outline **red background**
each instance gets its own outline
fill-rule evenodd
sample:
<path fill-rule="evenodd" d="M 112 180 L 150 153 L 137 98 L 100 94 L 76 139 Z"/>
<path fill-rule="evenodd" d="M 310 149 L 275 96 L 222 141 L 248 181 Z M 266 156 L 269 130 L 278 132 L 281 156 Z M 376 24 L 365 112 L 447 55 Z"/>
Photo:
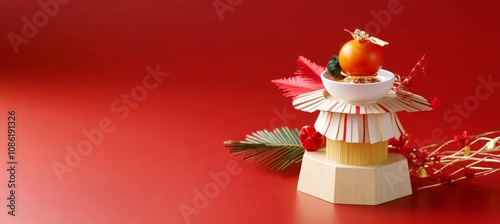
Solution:
<path fill-rule="evenodd" d="M 15 109 L 17 113 L 18 149 L 16 218 L 7 215 L 7 200 L 0 199 L 0 222 L 5 223 L 124 223 L 186 223 L 178 207 L 183 204 L 193 206 L 193 191 L 213 182 L 208 173 L 222 171 L 234 160 L 241 171 L 204 206 L 187 218 L 191 223 L 366 223 L 476 221 L 486 222 L 498 221 L 500 205 L 499 174 L 477 179 L 475 183 L 415 191 L 413 195 L 378 206 L 333 205 L 296 191 L 299 164 L 280 174 L 228 155 L 221 142 L 228 139 L 240 140 L 253 131 L 287 125 L 294 128 L 313 123 L 317 115 L 296 111 L 270 80 L 293 75 L 298 55 L 303 55 L 320 64 L 325 64 L 350 37 L 343 29 L 367 28 L 390 43 L 385 49 L 385 68 L 401 74 L 407 73 L 422 55 L 426 54 L 434 72 L 416 80 L 410 90 L 431 99 L 437 95 L 442 105 L 435 111 L 400 115 L 403 124 L 417 142 L 428 143 L 449 139 L 465 130 L 475 134 L 498 129 L 500 90 L 497 83 L 484 98 L 477 100 L 475 89 L 481 86 L 480 77 L 499 83 L 499 2 L 495 0 L 479 1 L 324 1 L 307 1 L 219 0 L 232 6 L 219 17 L 212 0 L 74 1 L 59 6 L 59 11 L 15 52 L 7 36 L 11 32 L 22 36 L 23 16 L 32 21 L 33 15 L 42 10 L 35 0 L 1 0 L 0 5 L 0 112 L 7 121 L 7 111 Z M 74 147 L 86 139 L 82 131 L 98 128 L 100 120 L 110 118 L 114 128 L 72 172 L 64 175 L 60 183 L 51 165 L 55 162 L 64 163 L 67 146 Z M 113 101 L 142 83 L 146 65 L 170 73 L 157 88 L 147 92 L 147 97 L 122 120 L 110 107 Z M 0 175 L 0 198 L 8 197 L 7 148 L 3 147 Z M 399 11 L 380 22 L 373 14 L 389 13 L 388 2 L 399 3 Z M 454 109 L 465 104 L 466 111 L 460 114 Z M 7 136 L 5 123 L 0 135 Z M 6 137 L 0 137 L 2 145 L 7 145 Z"/>

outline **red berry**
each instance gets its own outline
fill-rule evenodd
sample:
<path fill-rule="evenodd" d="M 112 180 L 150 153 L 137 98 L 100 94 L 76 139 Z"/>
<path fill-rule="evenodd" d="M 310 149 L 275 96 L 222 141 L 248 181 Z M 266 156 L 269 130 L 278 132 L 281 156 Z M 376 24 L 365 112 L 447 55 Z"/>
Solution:
<path fill-rule="evenodd" d="M 301 143 L 301 144 L 306 151 L 315 151 L 324 144 L 324 136 L 320 133 L 316 131 L 314 127 L 308 125 L 303 127 L 302 127 L 299 133 L 299 139 Z"/>

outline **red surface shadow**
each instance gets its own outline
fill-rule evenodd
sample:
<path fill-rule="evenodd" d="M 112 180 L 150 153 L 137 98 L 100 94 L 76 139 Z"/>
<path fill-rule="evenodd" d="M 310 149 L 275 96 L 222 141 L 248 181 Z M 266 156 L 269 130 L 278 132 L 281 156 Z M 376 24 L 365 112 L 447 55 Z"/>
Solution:
<path fill-rule="evenodd" d="M 2 223 L 44 224 L 53 223 L 194 223 L 323 223 L 462 222 L 479 220 L 485 223 L 496 221 L 500 207 L 499 174 L 478 179 L 473 186 L 460 185 L 416 191 L 413 195 L 378 206 L 333 205 L 296 191 L 299 164 L 280 174 L 228 155 L 221 142 L 230 139 L 237 140 L 254 131 L 275 126 L 299 127 L 315 122 L 316 115 L 296 111 L 270 80 L 292 75 L 297 57 L 303 55 L 320 64 L 325 64 L 350 37 L 343 28 L 370 28 L 390 44 L 385 48 L 386 69 L 405 75 L 422 55 L 426 54 L 435 72 L 415 80 L 410 90 L 429 98 L 438 96 L 442 105 L 435 111 L 416 114 L 402 113 L 399 118 L 416 141 L 427 143 L 449 139 L 465 130 L 472 134 L 497 129 L 500 97 L 497 60 L 499 28 L 498 1 L 349 1 L 219 1 L 234 4 L 221 21 L 211 0 L 197 1 L 70 1 L 66 5 L 59 4 L 59 10 L 26 42 L 19 45 L 17 54 L 8 37 L 10 32 L 23 36 L 23 16 L 30 20 L 42 9 L 36 1 L 19 1 L 7 0 L 0 3 L 1 38 L 0 45 L 0 112 L 7 118 L 7 111 L 15 109 L 18 115 L 18 193 L 16 218 L 9 216 L 5 204 L 0 217 Z M 75 148 L 87 138 L 81 131 L 97 129 L 102 119 L 109 119 L 114 127 L 70 173 L 64 173 L 61 183 L 51 165 L 55 162 L 64 163 L 69 147 Z M 193 203 L 197 191 L 214 182 L 210 174 L 226 170 L 230 161 L 235 161 L 241 172 L 231 176 L 227 186 L 218 188 L 203 206 L 196 207 Z M 169 74 L 156 88 L 146 91 L 146 96 L 136 95 L 135 105 L 122 102 L 122 95 L 136 94 L 148 73 L 145 68 L 157 66 Z M 112 108 L 115 99 L 130 110 L 126 117 Z M 272 122 L 277 111 L 286 110 L 295 117 Z M 192 207 L 196 212 L 184 217 L 179 209 L 182 204 Z M 398 13 L 389 13 L 388 2 L 399 5 Z M 8 198 L 7 184 L 1 184 L 0 194 Z M 6 169 L 0 172 L 0 182 L 8 182 Z M 2 126 L 0 136 L 7 135 L 6 126 Z M 7 151 L 0 161 L 6 167 Z M 7 145 L 6 138 L 0 137 L 0 144 Z"/>

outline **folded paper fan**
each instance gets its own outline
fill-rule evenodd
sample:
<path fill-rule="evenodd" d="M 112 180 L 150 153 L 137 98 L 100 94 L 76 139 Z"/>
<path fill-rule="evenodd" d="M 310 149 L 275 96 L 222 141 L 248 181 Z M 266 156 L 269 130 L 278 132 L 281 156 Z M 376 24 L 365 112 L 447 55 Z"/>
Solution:
<path fill-rule="evenodd" d="M 405 111 L 410 112 L 429 111 L 433 109 L 432 105 L 423 97 L 413 93 L 407 92 L 398 92 L 390 91 L 386 96 L 374 103 L 368 104 L 354 104 L 345 102 L 332 96 L 325 90 L 321 89 L 297 96 L 293 101 L 293 105 L 296 109 L 307 112 L 324 111 L 337 113 L 356 114 L 378 114 L 383 113 Z"/>

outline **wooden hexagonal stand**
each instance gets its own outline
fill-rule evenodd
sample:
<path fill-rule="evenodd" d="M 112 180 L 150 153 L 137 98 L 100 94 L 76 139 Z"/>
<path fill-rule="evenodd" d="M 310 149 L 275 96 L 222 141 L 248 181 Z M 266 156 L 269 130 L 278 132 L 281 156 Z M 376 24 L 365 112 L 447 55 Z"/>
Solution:
<path fill-rule="evenodd" d="M 364 166 L 359 166 L 345 165 L 333 162 L 328 159 L 324 148 L 315 152 L 305 152 L 300 173 L 298 185 L 297 189 L 300 191 L 332 203 L 345 204 L 370 205 L 377 205 L 383 203 L 412 194 L 410 179 L 408 171 L 408 167 L 406 158 L 399 154 L 389 153 L 388 158 L 382 163 L 376 165 Z"/>

